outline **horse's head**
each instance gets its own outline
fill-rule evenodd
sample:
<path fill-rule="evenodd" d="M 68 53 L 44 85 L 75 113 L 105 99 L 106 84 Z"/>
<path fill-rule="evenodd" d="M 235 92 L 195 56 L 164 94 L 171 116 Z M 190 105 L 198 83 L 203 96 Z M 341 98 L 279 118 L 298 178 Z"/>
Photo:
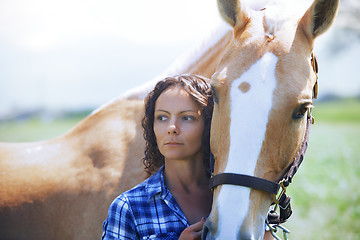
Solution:
<path fill-rule="evenodd" d="M 315 0 L 303 16 L 296 16 L 277 6 L 270 6 L 257 10 L 251 9 L 237 0 L 217 0 L 222 17 L 234 28 L 233 39 L 212 78 L 215 104 L 211 132 L 211 149 L 215 159 L 214 174 L 225 173 L 232 173 L 248 175 L 277 182 L 297 155 L 306 131 L 307 113 L 312 106 L 313 90 L 316 83 L 316 73 L 313 66 L 312 53 L 314 39 L 330 27 L 337 12 L 338 0 Z M 214 188 L 214 199 L 211 213 L 205 225 L 203 235 L 207 239 L 261 239 L 264 235 L 265 221 L 269 207 L 273 200 L 273 195 L 267 192 L 246 187 L 231 185 L 220 185 Z"/>

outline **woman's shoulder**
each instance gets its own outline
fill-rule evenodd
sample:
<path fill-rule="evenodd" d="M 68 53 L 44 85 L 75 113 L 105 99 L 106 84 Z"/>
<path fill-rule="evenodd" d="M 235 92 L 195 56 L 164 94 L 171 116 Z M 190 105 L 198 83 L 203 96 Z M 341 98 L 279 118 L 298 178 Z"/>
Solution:
<path fill-rule="evenodd" d="M 144 201 L 150 198 L 157 193 L 161 192 L 163 187 L 163 183 L 162 168 L 160 170 L 150 177 L 144 181 L 140 183 L 131 189 L 124 192 L 117 197 L 114 201 L 120 203 L 125 202 L 140 201 Z"/>
<path fill-rule="evenodd" d="M 122 216 L 127 218 L 134 218 L 134 211 L 137 211 L 138 207 L 139 206 L 143 205 L 143 203 L 147 201 L 147 195 L 145 190 L 145 186 L 144 182 L 129 190 L 124 192 L 114 199 L 110 205 L 108 215 L 111 216 Z"/>

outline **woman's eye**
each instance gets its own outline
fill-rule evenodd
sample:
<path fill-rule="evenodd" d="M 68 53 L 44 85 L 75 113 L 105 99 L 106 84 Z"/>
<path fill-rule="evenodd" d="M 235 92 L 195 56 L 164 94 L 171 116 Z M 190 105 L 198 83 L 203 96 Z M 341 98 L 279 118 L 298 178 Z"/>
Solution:
<path fill-rule="evenodd" d="M 184 115 L 183 120 L 188 121 L 190 121 L 196 119 L 192 116 L 185 116 Z"/>
<path fill-rule="evenodd" d="M 160 115 L 155 118 L 160 121 L 164 121 L 168 118 L 167 117 L 163 115 Z"/>

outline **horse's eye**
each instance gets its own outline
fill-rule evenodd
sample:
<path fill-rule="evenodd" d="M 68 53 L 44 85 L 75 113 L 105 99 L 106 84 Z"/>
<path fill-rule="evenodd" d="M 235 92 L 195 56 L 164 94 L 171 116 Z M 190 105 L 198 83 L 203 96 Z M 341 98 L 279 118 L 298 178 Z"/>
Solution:
<path fill-rule="evenodd" d="M 214 101 L 217 105 L 219 103 L 218 94 L 216 89 L 214 88 L 216 87 L 211 86 L 213 98 Z"/>
<path fill-rule="evenodd" d="M 294 112 L 292 116 L 292 118 L 296 120 L 296 119 L 300 119 L 304 117 L 308 110 L 312 107 L 311 103 L 307 102 L 308 103 L 304 103 L 299 106 Z"/>

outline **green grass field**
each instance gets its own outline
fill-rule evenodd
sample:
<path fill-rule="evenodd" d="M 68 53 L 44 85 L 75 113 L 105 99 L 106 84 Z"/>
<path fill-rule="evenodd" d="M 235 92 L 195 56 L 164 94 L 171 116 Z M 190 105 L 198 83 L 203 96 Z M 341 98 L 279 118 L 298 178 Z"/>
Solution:
<path fill-rule="evenodd" d="M 310 133 L 310 143 L 305 159 L 288 190 L 288 195 L 292 196 L 293 215 L 285 225 L 291 232 L 288 238 L 297 240 L 308 239 L 360 239 L 360 189 L 358 185 L 360 181 L 360 100 L 352 99 L 347 100 L 314 103 L 313 114 L 315 121 Z M 0 123 L 0 141 L 10 141 L 14 142 L 43 140 L 57 136 L 71 129 L 83 117 L 77 117 L 45 122 L 35 119 L 22 122 L 14 122 Z"/>
<path fill-rule="evenodd" d="M 360 178 L 360 100 L 348 99 L 346 100 L 331 102 L 324 102 L 316 104 L 313 113 L 315 119 L 315 123 L 312 127 L 310 135 L 310 141 L 307 154 L 302 165 L 289 188 L 288 192 L 292 199 L 293 215 L 286 225 L 291 231 L 290 239 L 360 239 L 360 187 L 358 186 Z"/>
<path fill-rule="evenodd" d="M 50 120 L 43 120 L 38 117 L 31 118 L 25 121 L 12 121 L 0 122 L 0 141 L 7 142 L 24 142 L 37 141 L 44 140 L 56 137 L 61 135 L 68 131 L 78 123 L 84 118 L 86 117 L 86 114 L 81 114 L 76 116 L 56 119 Z"/>

